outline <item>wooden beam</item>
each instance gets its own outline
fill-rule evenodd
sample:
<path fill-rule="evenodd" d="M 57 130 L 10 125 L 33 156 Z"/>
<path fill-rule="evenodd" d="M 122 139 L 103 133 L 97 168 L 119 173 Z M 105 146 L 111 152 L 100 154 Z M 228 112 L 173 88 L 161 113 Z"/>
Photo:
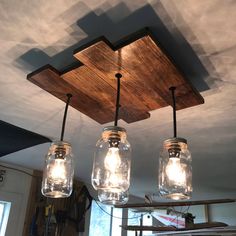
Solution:
<path fill-rule="evenodd" d="M 124 229 L 130 231 L 153 231 L 157 232 L 168 231 L 182 231 L 193 230 L 210 228 L 219 227 L 224 227 L 228 226 L 227 224 L 220 222 L 213 222 L 209 223 L 198 223 L 193 225 L 193 226 L 186 228 L 178 228 L 171 226 L 165 226 L 161 227 L 153 226 L 143 226 L 127 225 L 121 227 Z"/>
<path fill-rule="evenodd" d="M 161 231 L 159 232 L 164 231 L 176 231 L 177 229 L 177 228 L 170 226 L 157 227 L 155 226 L 143 226 L 127 225 L 123 225 L 125 226 L 120 226 L 124 229 L 128 231 Z"/>
<path fill-rule="evenodd" d="M 119 208 L 148 208 L 146 209 L 155 208 L 153 209 L 158 208 L 156 209 L 169 207 L 186 206 L 199 205 L 212 204 L 229 203 L 236 202 L 236 200 L 234 199 L 216 199 L 214 200 L 209 200 L 191 201 L 187 201 L 169 202 L 160 202 L 148 204 L 146 203 L 138 203 L 121 205 L 117 205 L 114 207 Z"/>

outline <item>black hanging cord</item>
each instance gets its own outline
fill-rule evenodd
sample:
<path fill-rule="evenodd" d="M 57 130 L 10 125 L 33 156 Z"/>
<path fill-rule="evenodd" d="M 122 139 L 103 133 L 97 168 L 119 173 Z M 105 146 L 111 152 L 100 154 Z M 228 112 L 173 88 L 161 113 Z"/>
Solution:
<path fill-rule="evenodd" d="M 63 120 L 61 133 L 61 137 L 60 140 L 63 141 L 64 137 L 65 126 L 66 122 L 68 108 L 70 101 L 70 100 L 72 96 L 72 94 L 66 94 L 67 98 L 66 106 L 65 108 Z"/>
<path fill-rule="evenodd" d="M 120 104 L 119 105 L 120 99 L 120 80 L 122 76 L 120 73 L 116 73 L 115 76 L 117 79 L 117 93 L 116 102 L 116 106 L 115 117 L 114 126 L 117 126 L 118 122 L 118 119 Z"/>
<path fill-rule="evenodd" d="M 106 214 L 113 218 L 120 219 L 124 219 L 128 220 L 131 219 L 135 219 L 140 218 L 140 214 L 139 216 L 129 217 L 122 217 L 114 216 L 114 215 L 109 213 L 105 210 L 103 208 L 100 204 L 100 203 L 97 202 L 99 201 L 94 200 L 98 207 Z M 149 214 L 147 211 L 146 213 L 142 214 L 144 215 Z"/>
<path fill-rule="evenodd" d="M 176 104 L 175 93 L 176 87 L 170 87 L 169 89 L 171 92 L 172 96 L 172 100 L 173 114 L 173 124 L 174 138 L 177 137 L 177 130 L 176 115 Z"/>

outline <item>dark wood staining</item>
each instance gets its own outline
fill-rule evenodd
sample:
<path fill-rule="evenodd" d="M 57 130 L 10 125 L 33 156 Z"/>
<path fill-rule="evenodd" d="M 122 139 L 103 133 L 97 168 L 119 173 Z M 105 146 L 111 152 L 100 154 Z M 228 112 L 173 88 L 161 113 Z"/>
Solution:
<path fill-rule="evenodd" d="M 152 78 L 142 74 L 141 69 L 143 62 L 138 59 L 135 54 L 130 55 L 130 45 L 128 45 L 123 48 L 116 51 L 113 51 L 105 42 L 101 41 L 90 47 L 82 51 L 75 54 L 75 57 L 82 62 L 92 70 L 97 73 L 108 83 L 114 88 L 116 87 L 116 82 L 114 79 L 114 74 L 119 71 L 123 76 L 121 80 L 121 98 L 125 104 L 125 106 L 130 105 L 128 106 L 138 108 L 147 112 L 168 105 L 158 94 L 152 86 Z M 132 44 L 136 44 L 135 42 Z"/>
<path fill-rule="evenodd" d="M 67 98 L 66 94 L 70 92 L 73 96 L 70 101 L 70 105 L 84 114 L 90 117 L 100 123 L 105 123 L 113 120 L 108 118 L 104 113 L 104 105 L 100 103 L 95 98 L 90 96 L 82 90 L 78 89 L 78 84 L 75 79 L 71 78 L 69 82 L 59 75 L 59 73 L 50 67 L 48 67 L 37 73 L 28 75 L 28 80 L 37 85 L 48 92 L 65 102 L 66 102 Z M 108 112 L 106 111 L 109 115 L 109 109 Z"/>
<path fill-rule="evenodd" d="M 181 109 L 203 103 L 203 99 L 199 93 L 195 91 L 192 87 L 184 78 L 173 64 L 168 58 L 154 42 L 150 36 L 147 35 L 121 48 L 114 51 L 103 41 L 98 42 L 91 46 L 79 52 L 75 53 L 75 57 L 104 79 L 114 87 L 115 85 L 113 81 L 114 75 L 118 69 L 123 76 L 122 81 L 122 87 L 121 91 L 127 92 L 135 96 L 136 105 L 138 106 L 138 99 L 145 107 L 146 111 L 154 110 L 171 104 L 171 98 L 169 90 L 169 87 L 175 86 L 177 91 L 176 93 L 177 109 Z"/>
<path fill-rule="evenodd" d="M 97 120 L 100 123 L 105 123 L 110 122 L 114 120 L 115 110 L 116 88 L 114 88 L 97 74 L 95 73 L 86 66 L 82 66 L 73 70 L 62 75 L 61 77 L 67 82 L 83 92 L 84 93 L 89 95 L 90 97 L 98 102 L 102 113 L 100 114 L 102 122 Z M 135 121 L 144 119 L 149 117 L 149 113 L 144 112 L 140 109 L 137 109 L 133 100 L 128 103 L 127 96 L 121 96 L 121 110 L 119 118 L 124 120 L 129 123 Z M 116 84 L 116 79 L 113 75 L 112 81 Z M 93 108 L 91 107 L 87 109 L 90 109 L 93 113 Z M 123 102 L 125 99 L 125 103 Z"/>
<path fill-rule="evenodd" d="M 82 64 L 78 67 L 71 70 L 63 74 L 61 74 L 53 68 L 48 66 L 41 69 L 28 75 L 29 80 L 60 99 L 66 101 L 65 94 L 69 92 L 73 94 L 72 106 L 101 124 L 113 121 L 114 119 L 116 92 L 116 81 L 115 74 L 118 72 L 122 74 L 121 85 L 121 97 L 120 102 L 121 106 L 119 118 L 129 123 L 145 119 L 150 117 L 149 111 L 161 108 L 167 106 L 172 103 L 169 87 L 176 86 L 176 103 L 177 109 L 182 109 L 200 104 L 204 102 L 201 96 L 181 74 L 174 65 L 157 45 L 147 31 L 145 35 L 129 37 L 135 40 L 133 41 L 126 40 L 130 43 L 117 43 L 115 48 L 105 40 L 96 41 L 92 44 L 77 51 L 74 55 Z"/>

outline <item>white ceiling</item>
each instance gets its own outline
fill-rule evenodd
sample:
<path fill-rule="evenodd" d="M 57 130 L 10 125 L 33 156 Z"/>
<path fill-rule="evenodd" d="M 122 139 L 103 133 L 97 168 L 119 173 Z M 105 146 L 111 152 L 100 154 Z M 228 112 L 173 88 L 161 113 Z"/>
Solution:
<path fill-rule="evenodd" d="M 236 160 L 236 61 L 236 0 L 195 0 L 131 1 L 102 1 L 90 0 L 78 1 L 72 0 L 62 1 L 1 0 L 0 5 L 0 72 L 0 94 L 1 98 L 0 107 L 1 112 L 0 119 L 29 130 L 55 139 L 59 137 L 64 107 L 64 103 L 26 80 L 26 75 L 31 72 L 48 63 L 59 69 L 63 68 L 72 62 L 73 48 L 104 34 L 112 43 L 148 25 L 157 35 L 162 33 L 157 30 L 161 21 L 169 31 L 175 42 L 175 46 L 179 51 L 179 60 L 185 60 L 186 44 L 190 45 L 206 69 L 207 73 L 197 76 L 198 68 L 190 80 L 199 89 L 205 100 L 205 104 L 177 112 L 179 135 L 187 139 L 192 153 L 193 163 L 193 199 L 236 197 Z M 151 112 L 151 118 L 146 120 L 130 124 L 121 121 L 119 125 L 127 128 L 128 138 L 133 148 L 130 194 L 143 197 L 145 193 L 157 194 L 157 174 L 159 150 L 164 139 L 172 135 L 172 109 L 169 107 Z M 102 126 L 70 107 L 69 111 L 65 137 L 73 146 L 76 164 L 76 176 L 89 184 L 92 166 L 94 146 L 101 133 Z M 2 157 L 2 161 L 16 164 L 37 169 L 42 169 L 43 157 L 47 151 L 49 144 L 44 144 Z M 207 84 L 209 89 L 200 89 L 201 80 Z M 195 68 L 195 63 L 188 66 Z M 169 48 L 174 47 L 170 43 Z"/>

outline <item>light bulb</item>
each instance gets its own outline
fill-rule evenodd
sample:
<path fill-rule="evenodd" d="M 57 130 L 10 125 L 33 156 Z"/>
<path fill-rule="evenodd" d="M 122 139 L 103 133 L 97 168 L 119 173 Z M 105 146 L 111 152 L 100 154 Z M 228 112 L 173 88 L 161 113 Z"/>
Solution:
<path fill-rule="evenodd" d="M 66 173 L 66 164 L 64 159 L 56 159 L 51 163 L 49 172 L 48 177 L 48 178 L 56 184 L 58 184 L 63 183 L 66 179 L 67 174 Z"/>
<path fill-rule="evenodd" d="M 121 163 L 121 159 L 119 153 L 119 148 L 117 147 L 110 147 L 108 151 L 104 161 L 105 167 L 105 168 L 113 173 L 120 167 Z"/>
<path fill-rule="evenodd" d="M 61 141 L 57 141 L 52 143 L 50 147 L 47 155 L 45 161 L 41 191 L 44 196 L 52 198 L 61 198 L 68 197 L 71 195 L 73 184 L 74 169 L 73 166 L 73 155 L 71 151 L 71 147 L 69 143 Z"/>
<path fill-rule="evenodd" d="M 128 190 L 130 185 L 130 170 L 131 152 L 131 148 L 126 138 L 126 133 L 124 129 L 120 127 L 114 126 L 109 127 L 105 127 L 101 137 L 98 141 L 96 145 L 96 150 L 94 154 L 93 171 L 92 170 L 91 181 L 93 186 L 95 190 L 99 190 L 109 192 L 113 192 L 117 193 L 120 192 L 124 192 Z"/>
<path fill-rule="evenodd" d="M 173 182 L 174 185 L 181 186 L 185 186 L 186 184 L 186 175 L 184 167 L 180 162 L 180 158 L 178 157 L 170 157 L 168 163 L 166 167 L 166 174 L 169 181 Z"/>
<path fill-rule="evenodd" d="M 182 138 L 171 138 L 164 141 L 163 148 L 160 154 L 159 163 L 159 192 L 161 197 L 169 199 L 178 200 L 182 200 L 191 198 L 192 188 L 192 177 L 191 154 L 187 147 L 187 141 Z"/>
<path fill-rule="evenodd" d="M 120 175 L 116 173 L 112 172 L 111 173 L 109 177 L 108 177 L 107 181 L 110 183 L 111 187 L 116 186 L 118 186 L 120 182 Z"/>

